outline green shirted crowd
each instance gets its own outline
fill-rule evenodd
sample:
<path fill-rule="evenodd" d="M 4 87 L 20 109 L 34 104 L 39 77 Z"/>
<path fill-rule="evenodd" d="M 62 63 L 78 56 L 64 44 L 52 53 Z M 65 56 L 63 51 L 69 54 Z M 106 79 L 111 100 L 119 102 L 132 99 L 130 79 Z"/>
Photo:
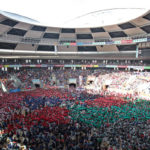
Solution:
<path fill-rule="evenodd" d="M 115 106 L 107 107 L 103 107 L 97 108 L 99 107 L 94 107 L 77 104 L 75 105 L 71 108 L 69 108 L 70 110 L 70 114 L 71 118 L 75 121 L 78 121 L 90 125 L 88 126 L 98 127 L 96 128 L 101 127 L 102 123 L 103 125 L 108 123 L 110 123 L 108 124 L 114 123 L 121 119 L 122 120 L 124 119 L 138 121 L 150 120 L 150 101 L 140 100 L 138 100 L 133 103 L 134 102 L 129 102 L 120 106 L 121 107 Z"/>

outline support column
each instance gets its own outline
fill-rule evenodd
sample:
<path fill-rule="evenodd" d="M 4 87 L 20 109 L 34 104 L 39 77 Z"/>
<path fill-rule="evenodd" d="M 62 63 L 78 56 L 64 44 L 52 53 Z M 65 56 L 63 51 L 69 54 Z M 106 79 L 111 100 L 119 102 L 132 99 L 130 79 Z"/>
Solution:
<path fill-rule="evenodd" d="M 136 58 L 138 58 L 138 52 L 139 54 L 138 50 L 139 52 L 138 46 L 137 44 L 136 49 Z"/>

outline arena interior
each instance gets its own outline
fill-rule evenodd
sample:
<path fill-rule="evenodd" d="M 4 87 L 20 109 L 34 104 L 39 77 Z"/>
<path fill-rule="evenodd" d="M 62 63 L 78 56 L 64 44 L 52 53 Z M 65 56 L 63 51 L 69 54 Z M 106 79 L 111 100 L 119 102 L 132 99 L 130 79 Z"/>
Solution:
<path fill-rule="evenodd" d="M 16 14 L 1 11 L 0 18 L 0 149 L 3 150 L 96 150 L 150 150 L 150 53 L 150 10 L 134 19 L 122 23 L 96 27 L 86 28 L 66 28 L 42 26 L 37 24 L 18 20 L 13 16 L 18 16 L 25 19 L 24 17 Z"/>

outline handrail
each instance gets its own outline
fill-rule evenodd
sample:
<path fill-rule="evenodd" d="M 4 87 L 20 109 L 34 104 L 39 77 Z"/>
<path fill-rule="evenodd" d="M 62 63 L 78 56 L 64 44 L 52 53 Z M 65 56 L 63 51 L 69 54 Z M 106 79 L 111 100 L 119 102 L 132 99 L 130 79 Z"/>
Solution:
<path fill-rule="evenodd" d="M 150 34 L 143 34 L 126 37 L 118 38 L 113 38 L 115 39 L 109 38 L 96 38 L 91 40 L 83 39 L 80 40 L 76 39 L 66 39 L 68 38 L 60 39 L 54 39 L 38 38 L 26 37 L 22 37 L 14 35 L 2 34 L 4 35 L 0 35 L 0 41 L 5 42 L 16 43 L 33 44 L 40 44 L 57 45 L 62 45 L 64 43 L 73 43 L 70 41 L 75 41 L 76 43 L 80 42 L 91 43 L 97 41 L 97 42 L 100 41 L 104 42 L 113 41 L 116 39 L 119 40 L 132 40 L 134 37 L 134 39 L 145 38 L 150 37 Z M 67 42 L 62 42 L 64 41 L 69 41 Z"/>

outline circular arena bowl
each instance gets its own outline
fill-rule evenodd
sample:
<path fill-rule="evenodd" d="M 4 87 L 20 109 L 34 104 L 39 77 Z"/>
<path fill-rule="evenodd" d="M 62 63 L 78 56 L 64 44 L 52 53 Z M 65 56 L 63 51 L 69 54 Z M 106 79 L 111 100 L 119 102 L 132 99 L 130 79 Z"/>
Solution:
<path fill-rule="evenodd" d="M 59 59 L 77 59 L 75 58 L 84 59 L 125 59 L 137 59 L 141 56 L 142 59 L 149 59 L 149 51 L 146 49 L 150 47 L 150 40 L 149 36 L 150 30 L 150 11 L 145 9 L 134 9 L 120 8 L 118 9 L 114 9 L 102 10 L 89 13 L 72 19 L 67 21 L 60 27 L 45 26 L 34 20 L 20 15 L 2 11 L 0 11 L 0 53 L 1 57 L 8 56 L 29 57 L 39 57 Z M 88 19 L 90 22 L 88 23 Z"/>

